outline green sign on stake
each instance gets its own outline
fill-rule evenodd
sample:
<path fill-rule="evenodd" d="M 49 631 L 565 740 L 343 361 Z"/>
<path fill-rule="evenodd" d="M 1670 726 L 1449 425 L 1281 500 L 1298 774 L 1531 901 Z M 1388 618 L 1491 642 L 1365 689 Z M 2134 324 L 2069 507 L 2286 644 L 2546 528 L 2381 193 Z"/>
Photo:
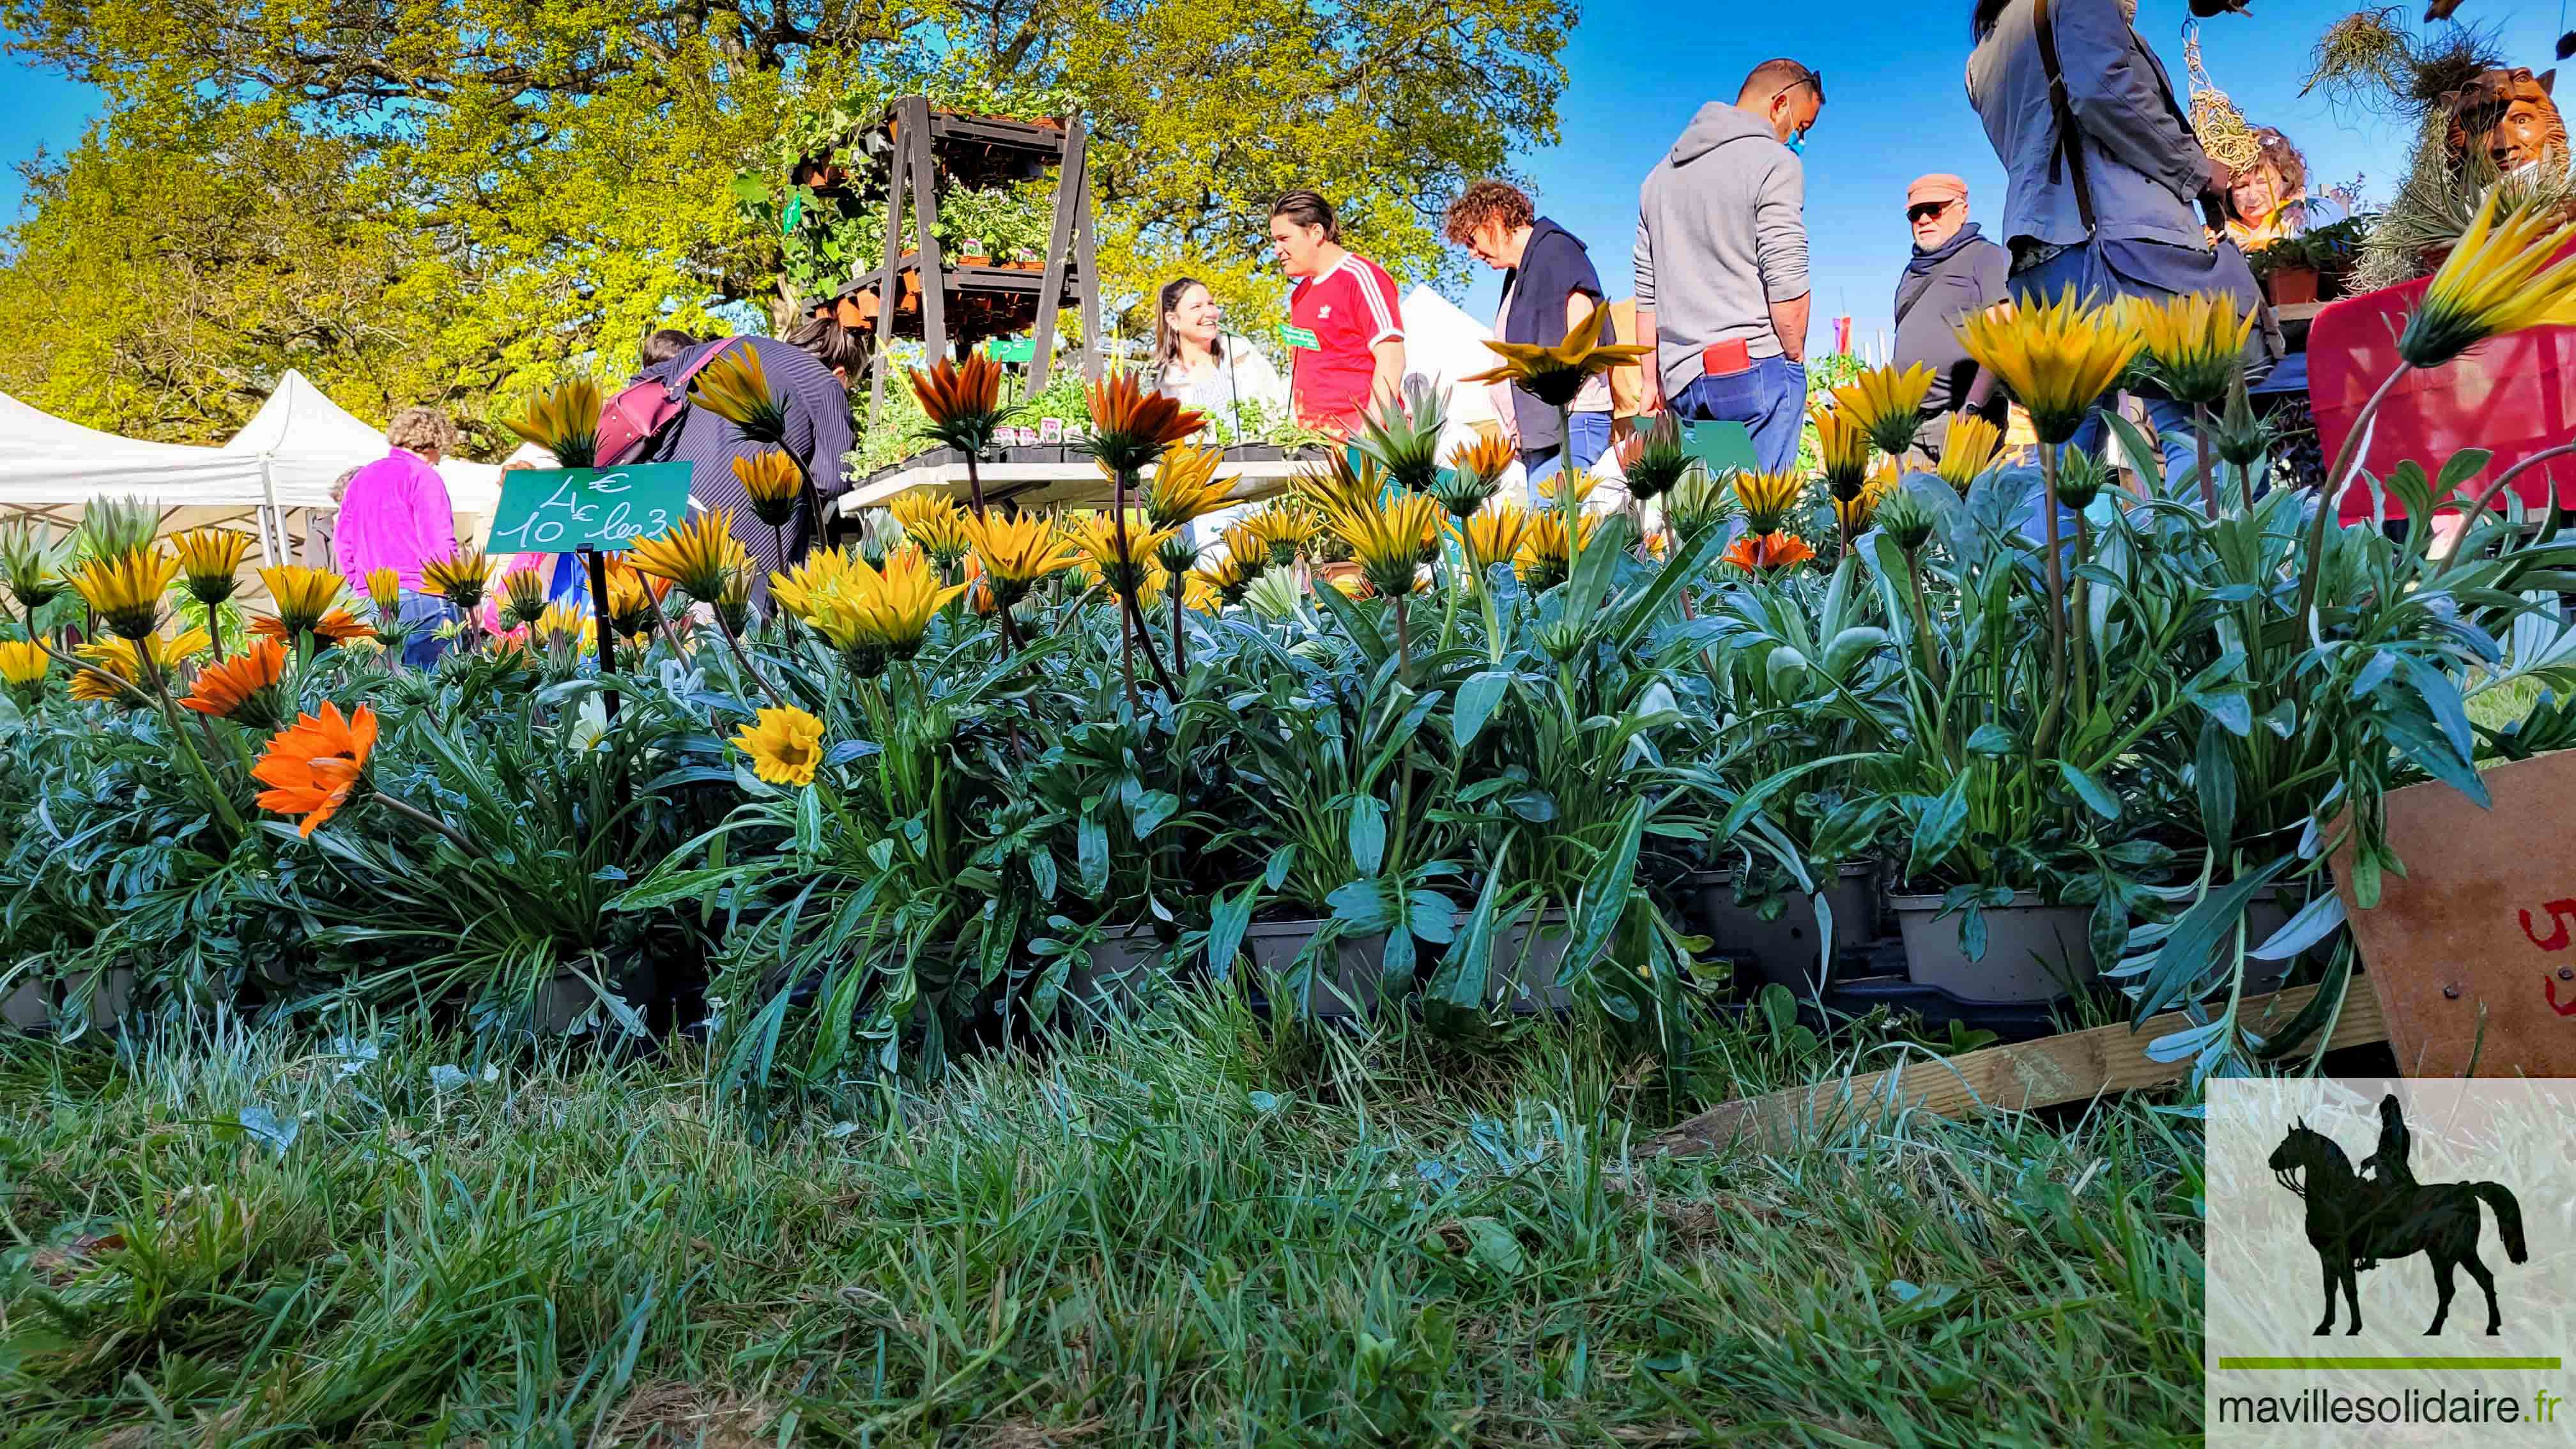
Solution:
<path fill-rule="evenodd" d="M 1713 477 L 1731 470 L 1759 471 L 1748 426 L 1740 422 L 1698 421 L 1679 424 L 1683 450 L 1686 455 L 1703 463 Z"/>
<path fill-rule="evenodd" d="M 985 344 L 985 353 L 990 360 L 999 363 L 1031 363 L 1034 357 L 1034 339 L 1024 337 L 1013 339 L 992 339 Z"/>
<path fill-rule="evenodd" d="M 505 473 L 492 527 L 490 549 L 494 552 L 567 553 L 593 549 L 613 551 L 625 549 L 632 538 L 658 538 L 687 519 L 692 464 L 673 462 L 608 469 L 513 470 Z"/>

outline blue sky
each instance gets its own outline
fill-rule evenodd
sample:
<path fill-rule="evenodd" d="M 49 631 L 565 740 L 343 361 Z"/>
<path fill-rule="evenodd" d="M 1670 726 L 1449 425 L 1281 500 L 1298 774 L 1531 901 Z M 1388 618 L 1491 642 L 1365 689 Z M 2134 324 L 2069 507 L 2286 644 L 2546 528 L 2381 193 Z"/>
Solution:
<path fill-rule="evenodd" d="M 1963 91 L 1968 0 L 1852 0 L 1761 5 L 1707 6 L 1694 11 L 1630 0 L 1593 0 L 1567 49 L 1560 144 L 1515 159 L 1546 212 L 1586 241 L 1612 294 L 1627 292 L 1637 185 L 1703 101 L 1731 97 L 1744 72 L 1764 58 L 1788 54 L 1824 71 L 1829 101 L 1806 152 L 1817 349 L 1829 344 L 1830 318 L 1849 314 L 1862 344 L 1889 326 L 1893 283 L 1911 249 L 1901 216 L 1905 183 L 1925 171 L 1955 171 L 1970 181 L 1973 210 L 1990 218 L 1999 210 L 2002 178 Z M 2374 116 L 2337 115 L 2322 97 L 2297 95 L 2310 48 L 2324 27 L 2353 8 L 2352 0 L 2253 0 L 2252 14 L 2217 18 L 2203 24 L 2204 57 L 2214 79 L 2256 123 L 2281 126 L 2305 149 L 2318 182 L 2367 177 L 2366 195 L 2383 199 L 2403 167 L 2408 137 Z M 0 219 L 17 215 L 20 187 L 13 167 L 43 145 L 59 150 L 75 143 L 98 104 L 97 92 L 12 60 L 0 80 L 0 158 L 13 168 L 0 177 Z M 2460 19 L 2498 30 L 2512 62 L 2546 69 L 2566 11 L 2564 0 L 2468 0 Z M 2140 22 L 2181 84 L 2183 0 L 2142 0 Z M 1498 284 L 1482 271 L 1462 302 L 1477 317 L 1491 317 Z"/>

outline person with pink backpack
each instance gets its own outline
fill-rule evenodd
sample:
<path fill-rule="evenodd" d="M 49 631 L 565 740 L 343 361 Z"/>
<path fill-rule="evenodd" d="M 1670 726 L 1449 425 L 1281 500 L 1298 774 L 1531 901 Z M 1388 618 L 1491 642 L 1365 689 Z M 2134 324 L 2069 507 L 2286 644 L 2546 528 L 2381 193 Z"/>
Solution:
<path fill-rule="evenodd" d="M 855 442 L 846 386 L 868 358 L 861 334 L 830 320 L 804 323 L 786 339 L 736 335 L 663 351 L 603 405 L 598 442 L 598 466 L 684 461 L 692 466 L 690 496 L 692 509 L 731 509 L 734 535 L 750 553 L 755 567 L 754 605 L 766 608 L 768 576 L 801 560 L 824 531 L 809 501 L 781 531 L 757 521 L 731 461 L 771 450 L 746 440 L 731 423 L 689 400 L 689 384 L 708 366 L 739 348 L 756 352 L 773 395 L 785 405 L 788 421 L 788 447 L 803 463 L 826 507 L 846 489 L 843 460 Z M 587 598 L 582 572 L 546 555 L 521 555 L 510 567 L 536 567 L 548 573 L 550 598 L 572 600 Z"/>

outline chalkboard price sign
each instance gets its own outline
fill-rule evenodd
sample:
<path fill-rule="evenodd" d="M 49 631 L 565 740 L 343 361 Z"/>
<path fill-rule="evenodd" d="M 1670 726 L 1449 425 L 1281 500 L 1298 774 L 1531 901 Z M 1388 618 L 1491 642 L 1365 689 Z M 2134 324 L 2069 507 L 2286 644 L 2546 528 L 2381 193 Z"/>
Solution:
<path fill-rule="evenodd" d="M 504 473 L 489 546 L 494 552 L 565 553 L 589 549 L 622 551 L 634 537 L 658 538 L 687 519 L 691 464 L 672 462 L 607 469 L 512 470 Z"/>

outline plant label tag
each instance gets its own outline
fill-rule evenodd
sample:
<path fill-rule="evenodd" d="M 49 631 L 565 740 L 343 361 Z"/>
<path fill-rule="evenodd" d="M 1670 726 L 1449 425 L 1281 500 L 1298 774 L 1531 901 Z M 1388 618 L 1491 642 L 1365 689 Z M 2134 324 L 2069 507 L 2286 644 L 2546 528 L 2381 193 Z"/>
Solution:
<path fill-rule="evenodd" d="M 1281 337 L 1288 347 L 1307 350 L 1320 350 L 1320 340 L 1313 331 L 1291 325 L 1281 327 Z"/>
<path fill-rule="evenodd" d="M 1062 419 L 1051 417 L 1041 419 L 1039 426 L 1039 440 L 1042 445 L 1058 445 L 1064 441 L 1064 425 Z"/>

